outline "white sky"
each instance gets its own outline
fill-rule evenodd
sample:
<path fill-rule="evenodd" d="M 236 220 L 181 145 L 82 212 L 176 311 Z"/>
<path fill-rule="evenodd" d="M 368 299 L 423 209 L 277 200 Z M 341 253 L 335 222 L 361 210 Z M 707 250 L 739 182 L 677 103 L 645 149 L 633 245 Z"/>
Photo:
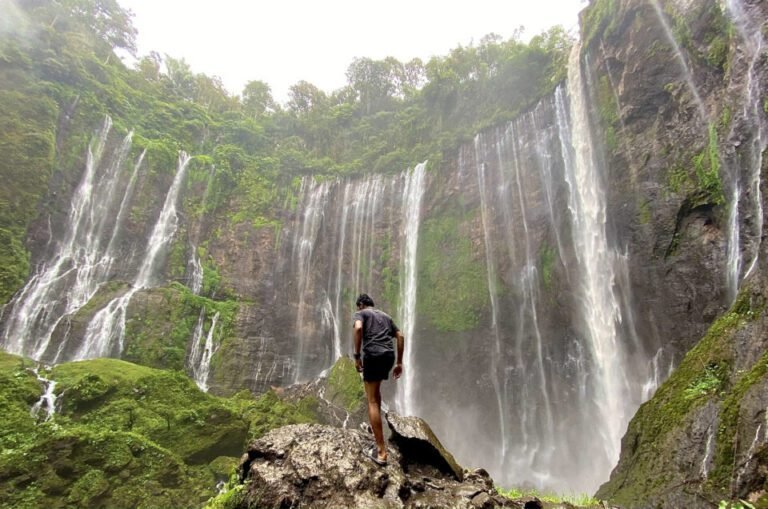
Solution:
<path fill-rule="evenodd" d="M 346 84 L 345 70 L 355 57 L 383 58 L 393 56 L 403 62 L 419 56 L 426 62 L 431 56 L 446 55 L 452 48 L 478 41 L 491 31 L 507 39 L 519 25 L 525 26 L 524 41 L 558 23 L 575 33 L 578 24 L 577 14 L 586 4 L 586 0 L 474 0 L 462 2 L 427 0 L 392 0 L 372 2 L 363 0 L 142 0 L 117 0 L 121 5 L 134 13 L 134 24 L 138 31 L 139 56 L 153 51 L 184 59 L 191 65 L 193 72 L 219 76 L 230 92 L 238 94 L 249 80 L 262 80 L 270 85 L 275 99 L 285 103 L 289 87 L 303 79 L 329 92 Z"/>

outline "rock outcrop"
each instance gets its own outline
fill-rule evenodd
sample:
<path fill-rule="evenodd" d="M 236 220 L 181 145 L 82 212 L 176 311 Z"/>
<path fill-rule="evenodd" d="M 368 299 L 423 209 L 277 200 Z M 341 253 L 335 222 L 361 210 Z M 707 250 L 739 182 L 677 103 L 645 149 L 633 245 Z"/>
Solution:
<path fill-rule="evenodd" d="M 388 444 L 389 457 L 387 466 L 378 466 L 366 455 L 373 443 L 373 436 L 360 431 L 313 424 L 286 426 L 272 431 L 250 445 L 241 465 L 241 478 L 247 482 L 245 494 L 239 507 L 283 508 L 287 507 L 370 508 L 435 507 L 480 508 L 505 507 L 535 507 L 535 501 L 516 503 L 497 494 L 493 481 L 484 469 L 463 470 L 442 446 L 424 421 L 414 417 L 400 417 L 390 413 L 387 418 L 392 436 Z"/>

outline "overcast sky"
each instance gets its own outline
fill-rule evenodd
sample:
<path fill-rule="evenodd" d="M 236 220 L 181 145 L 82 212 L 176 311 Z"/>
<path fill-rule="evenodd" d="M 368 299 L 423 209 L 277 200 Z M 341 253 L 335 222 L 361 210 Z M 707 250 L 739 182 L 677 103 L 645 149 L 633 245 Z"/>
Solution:
<path fill-rule="evenodd" d="M 485 34 L 496 33 L 507 39 L 520 25 L 525 26 L 524 41 L 558 23 L 575 33 L 577 29 L 577 13 L 586 6 L 586 0 L 473 0 L 459 3 L 433 0 L 390 0 L 373 2 L 362 0 L 118 0 L 120 4 L 134 12 L 134 23 L 138 31 L 139 56 L 154 51 L 187 60 L 193 71 L 221 77 L 229 92 L 240 93 L 245 83 L 251 80 L 263 80 L 271 86 L 274 97 L 281 102 L 286 101 L 288 88 L 303 79 L 329 92 L 345 85 L 345 71 L 355 57 L 384 58 L 392 55 L 403 63 L 418 56 L 425 61 L 435 55 L 445 55 L 453 48 L 479 41 Z"/>

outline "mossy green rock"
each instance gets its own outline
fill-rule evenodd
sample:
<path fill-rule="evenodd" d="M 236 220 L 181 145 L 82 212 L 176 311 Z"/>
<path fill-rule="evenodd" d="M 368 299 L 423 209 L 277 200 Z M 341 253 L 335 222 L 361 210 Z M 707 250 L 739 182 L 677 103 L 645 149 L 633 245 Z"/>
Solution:
<path fill-rule="evenodd" d="M 678 368 L 647 403 L 641 406 L 622 441 L 621 457 L 608 482 L 601 486 L 596 496 L 626 508 L 665 507 L 702 507 L 702 501 L 710 501 L 715 507 L 719 500 L 742 498 L 759 502 L 755 507 L 768 507 L 767 483 L 764 473 L 766 448 L 757 440 L 762 436 L 768 396 L 768 340 L 766 329 L 764 290 L 746 288 L 729 311 L 716 321 L 705 336 L 686 356 Z"/>
<path fill-rule="evenodd" d="M 42 373 L 44 377 L 56 381 L 57 413 L 47 422 L 30 414 L 30 409 L 43 393 L 44 388 L 33 371 L 34 362 L 0 351 L 0 403 L 4 424 L 0 432 L 0 508 L 51 507 L 98 507 L 121 508 L 164 507 L 199 507 L 214 494 L 216 482 L 229 477 L 249 438 L 260 436 L 271 429 L 285 424 L 315 421 L 313 398 L 305 398 L 295 404 L 282 401 L 273 391 L 256 399 L 246 391 L 229 398 L 221 398 L 202 392 L 184 373 L 159 370 L 114 359 L 98 359 L 62 364 Z"/>
<path fill-rule="evenodd" d="M 361 405 L 365 400 L 365 394 L 360 375 L 357 371 L 353 360 L 344 356 L 336 362 L 332 368 L 329 375 L 328 380 L 327 398 L 331 403 L 342 407 L 351 413 L 359 409 Z"/>
<path fill-rule="evenodd" d="M 184 373 L 156 370 L 113 359 L 97 359 L 64 364 L 55 368 L 52 375 L 61 388 L 63 414 L 79 422 L 116 430 L 136 432 L 173 451 L 187 463 L 207 463 L 219 456 L 238 456 L 247 435 L 248 423 L 235 414 L 225 402 L 220 399 L 200 391 Z"/>

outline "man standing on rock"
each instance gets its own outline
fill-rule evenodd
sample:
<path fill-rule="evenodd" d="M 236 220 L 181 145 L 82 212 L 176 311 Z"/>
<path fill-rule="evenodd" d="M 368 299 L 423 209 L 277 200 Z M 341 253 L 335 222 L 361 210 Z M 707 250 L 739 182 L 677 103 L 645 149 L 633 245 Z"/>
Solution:
<path fill-rule="evenodd" d="M 354 316 L 354 355 L 357 371 L 362 372 L 368 405 L 369 420 L 377 445 L 370 450 L 369 455 L 373 461 L 382 466 L 387 465 L 387 452 L 384 440 L 381 413 L 381 382 L 388 379 L 389 373 L 394 364 L 393 376 L 396 380 L 402 375 L 403 367 L 404 336 L 388 314 L 375 308 L 373 300 L 366 294 L 361 294 L 356 301 L 357 311 Z M 397 355 L 395 358 L 395 349 L 393 343 L 397 339 Z"/>

